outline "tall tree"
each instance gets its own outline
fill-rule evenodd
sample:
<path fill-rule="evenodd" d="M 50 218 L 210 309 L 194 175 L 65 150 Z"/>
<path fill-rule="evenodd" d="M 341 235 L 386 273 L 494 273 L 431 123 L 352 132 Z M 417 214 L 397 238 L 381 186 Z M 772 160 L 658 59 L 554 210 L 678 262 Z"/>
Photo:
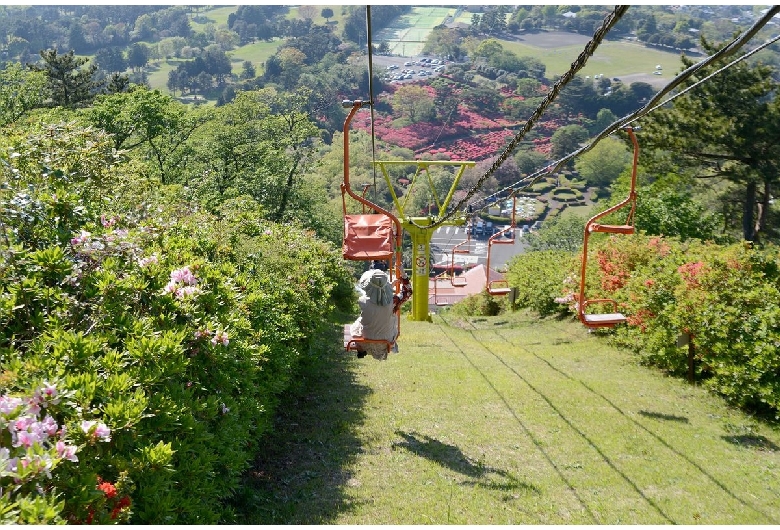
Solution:
<path fill-rule="evenodd" d="M 423 87 L 412 85 L 405 85 L 398 88 L 393 95 L 393 108 L 400 114 L 408 118 L 411 123 L 430 120 L 434 115 L 434 98 Z"/>
<path fill-rule="evenodd" d="M 777 97 L 778 83 L 773 80 L 776 73 L 772 67 L 741 62 L 725 70 L 676 99 L 671 107 L 661 109 L 643 119 L 643 152 L 657 154 L 660 159 L 671 156 L 681 168 L 696 168 L 698 178 L 704 179 L 725 180 L 739 185 L 744 190 L 741 232 L 745 241 L 758 241 L 758 234 L 767 229 L 766 222 L 772 201 L 773 189 L 780 178 L 780 101 Z M 726 63 L 722 62 L 695 77 L 700 79 Z M 703 40 L 702 45 L 709 54 L 714 53 L 717 48 Z M 692 65 L 693 61 L 683 56 L 682 61 L 685 68 Z"/>
<path fill-rule="evenodd" d="M 622 141 L 613 137 L 607 137 L 600 141 L 589 151 L 578 157 L 575 161 L 575 167 L 585 181 L 590 185 L 605 188 L 612 184 L 617 178 L 631 163 L 632 156 Z"/>
<path fill-rule="evenodd" d="M 112 135 L 116 149 L 139 149 L 146 155 L 141 157 L 149 161 L 152 170 L 164 184 L 173 182 L 185 168 L 183 162 L 187 147 L 186 143 L 190 136 L 202 123 L 202 116 L 157 90 L 149 90 L 141 86 L 135 86 L 128 92 L 101 96 L 97 98 L 94 105 L 85 111 L 85 115 L 91 123 Z"/>
<path fill-rule="evenodd" d="M 553 134 L 551 138 L 552 149 L 551 153 L 553 158 L 557 159 L 561 158 L 578 149 L 582 143 L 586 141 L 589 137 L 587 129 L 579 125 L 566 125 L 556 130 Z M 574 163 L 570 160 L 569 165 Z"/>
<path fill-rule="evenodd" d="M 150 54 L 148 46 L 141 43 L 134 43 L 128 52 L 127 62 L 129 66 L 135 69 L 142 69 L 148 62 Z"/>
<path fill-rule="evenodd" d="M 261 203 L 272 221 L 290 220 L 290 208 L 294 209 L 304 174 L 312 160 L 311 155 L 318 132 L 307 111 L 309 93 L 305 90 L 289 93 L 280 93 L 273 89 L 267 88 L 256 91 L 238 93 L 234 101 L 213 110 L 211 119 L 192 141 L 197 159 L 203 168 L 201 181 L 195 184 L 203 194 L 216 194 L 221 199 L 231 195 L 248 194 Z"/>
<path fill-rule="evenodd" d="M 59 54 L 55 48 L 39 52 L 44 63 L 28 64 L 29 69 L 42 72 L 47 76 L 47 93 L 52 105 L 73 108 L 89 104 L 98 92 L 102 84 L 94 79 L 94 75 L 97 70 L 97 66 L 93 64 L 83 68 L 89 60 L 85 58 L 76 58 L 73 49 L 65 54 Z"/>
<path fill-rule="evenodd" d="M 100 69 L 106 72 L 122 72 L 127 68 L 127 63 L 120 47 L 108 47 L 104 48 L 100 48 L 95 54 L 95 61 Z"/>

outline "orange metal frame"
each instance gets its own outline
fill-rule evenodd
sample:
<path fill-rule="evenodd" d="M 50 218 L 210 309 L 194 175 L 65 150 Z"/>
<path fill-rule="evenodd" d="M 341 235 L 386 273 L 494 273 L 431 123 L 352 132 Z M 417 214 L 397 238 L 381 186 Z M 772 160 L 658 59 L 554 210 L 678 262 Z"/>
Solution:
<path fill-rule="evenodd" d="M 467 239 L 455 245 L 451 250 L 451 259 L 450 282 L 453 287 L 461 287 L 467 285 L 466 279 L 462 277 L 459 277 L 456 283 L 455 268 L 455 254 L 470 254 L 471 232 L 473 228 L 470 224 L 467 227 Z M 468 246 L 469 248 L 465 250 L 458 248 L 464 245 Z"/>
<path fill-rule="evenodd" d="M 516 197 L 515 192 L 512 192 L 512 209 L 511 222 L 510 226 L 490 236 L 488 243 L 486 270 L 486 288 L 489 294 L 494 295 L 507 295 L 511 290 L 507 280 L 490 280 L 490 273 L 491 249 L 494 244 L 515 244 L 516 214 Z M 502 236 L 507 233 L 511 233 L 511 237 L 507 239 Z"/>
<path fill-rule="evenodd" d="M 617 311 L 617 301 L 610 299 L 586 299 L 585 295 L 588 243 L 590 235 L 595 232 L 621 234 L 634 234 L 634 218 L 636 206 L 636 187 L 639 147 L 632 127 L 625 128 L 632 142 L 634 150 L 631 182 L 629 194 L 626 199 L 602 212 L 595 215 L 588 220 L 584 229 L 583 252 L 581 262 L 581 276 L 577 303 L 579 320 L 586 326 L 591 328 L 612 327 L 626 321 L 626 316 Z M 609 225 L 597 223 L 599 219 L 609 215 L 622 208 L 631 205 L 625 224 L 619 225 Z M 592 304 L 611 304 L 613 312 L 600 314 L 586 314 L 585 309 Z"/>
<path fill-rule="evenodd" d="M 395 294 L 399 293 L 401 288 L 399 279 L 403 275 L 402 262 L 402 252 L 401 247 L 403 235 L 401 223 L 391 212 L 365 198 L 367 188 L 365 185 L 361 196 L 357 194 L 351 189 L 349 171 L 349 126 L 355 114 L 364 104 L 368 105 L 371 102 L 357 100 L 343 102 L 343 106 L 352 106 L 345 120 L 343 128 L 343 140 L 344 160 L 343 181 L 340 187 L 342 195 L 343 213 L 346 219 L 347 214 L 347 195 L 362 204 L 364 215 L 367 208 L 371 211 L 387 216 L 392 222 L 395 228 L 393 257 L 391 259 L 392 263 L 390 269 L 394 274 L 390 277 L 393 281 Z M 346 351 L 355 350 L 360 342 L 385 344 L 390 352 L 393 343 L 389 341 L 359 338 L 351 337 L 345 340 L 345 347 Z M 397 331 L 396 340 L 400 333 L 400 308 L 397 313 Z M 348 237 L 345 232 L 344 237 Z"/>

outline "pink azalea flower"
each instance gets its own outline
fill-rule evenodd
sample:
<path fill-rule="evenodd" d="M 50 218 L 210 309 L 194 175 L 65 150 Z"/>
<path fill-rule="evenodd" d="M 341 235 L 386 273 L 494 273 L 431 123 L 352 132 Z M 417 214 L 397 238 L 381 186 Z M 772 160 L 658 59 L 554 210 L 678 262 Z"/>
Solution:
<path fill-rule="evenodd" d="M 193 296 L 201 292 L 199 288 L 189 285 L 191 286 L 180 287 L 182 288 L 177 289 L 175 294 L 176 298 L 182 299 L 188 297 Z"/>
<path fill-rule="evenodd" d="M 91 233 L 83 230 L 80 233 L 80 235 L 72 239 L 71 240 L 71 244 L 74 246 L 82 244 L 90 239 L 91 235 Z"/>
<path fill-rule="evenodd" d="M 15 447 L 19 447 L 21 446 L 27 448 L 31 447 L 37 442 L 41 441 L 39 437 L 34 433 L 27 431 L 22 431 L 17 433 L 16 440 L 12 445 Z"/>
<path fill-rule="evenodd" d="M 51 416 L 47 415 L 42 421 L 38 423 L 38 427 L 40 431 L 44 433 L 48 436 L 54 436 L 58 430 L 58 426 L 55 420 Z"/>
<path fill-rule="evenodd" d="M 19 407 L 23 404 L 23 400 L 21 398 L 5 396 L 0 396 L 0 414 L 9 414 L 15 411 Z"/>
<path fill-rule="evenodd" d="M 55 448 L 59 457 L 73 462 L 78 462 L 78 458 L 75 453 L 78 451 L 78 447 L 74 445 L 69 445 L 62 441 L 58 441 L 55 446 Z"/>
<path fill-rule="evenodd" d="M 84 420 L 81 424 L 81 428 L 84 433 L 90 435 L 93 439 L 107 442 L 111 440 L 110 434 L 110 430 L 104 423 L 91 420 Z"/>
<path fill-rule="evenodd" d="M 194 285 L 197 283 L 197 279 L 194 275 L 190 270 L 188 266 L 186 266 L 180 269 L 177 269 L 171 272 L 171 281 L 178 283 L 182 283 L 186 285 Z"/>
<path fill-rule="evenodd" d="M 142 268 L 144 268 L 152 264 L 157 264 L 158 262 L 158 258 L 156 254 L 152 254 L 154 255 L 148 257 L 142 258 L 138 260 L 138 265 Z"/>
<path fill-rule="evenodd" d="M 103 423 L 98 423 L 98 424 L 95 430 L 95 435 L 99 440 L 107 442 L 111 440 L 111 435 L 110 437 L 111 432 L 109 428 Z"/>
<path fill-rule="evenodd" d="M 214 344 L 220 344 L 224 346 L 228 346 L 229 342 L 228 334 L 224 331 L 217 331 L 211 341 Z"/>

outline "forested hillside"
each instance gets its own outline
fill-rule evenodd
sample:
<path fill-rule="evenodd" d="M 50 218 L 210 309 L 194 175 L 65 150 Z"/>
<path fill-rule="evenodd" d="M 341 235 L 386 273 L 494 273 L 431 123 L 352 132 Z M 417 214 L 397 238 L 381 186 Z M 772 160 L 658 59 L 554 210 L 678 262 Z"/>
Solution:
<path fill-rule="evenodd" d="M 436 74 L 400 81 L 367 67 L 366 14 L 363 6 L 227 6 L 1 6 L 0 17 L 0 331 L 0 522 L 13 523 L 217 524 L 237 521 L 234 500 L 244 494 L 242 478 L 271 426 L 280 395 L 294 382 L 302 363 L 314 362 L 332 340 L 333 323 L 356 310 L 353 280 L 361 265 L 341 259 L 344 100 L 366 99 L 373 88 L 376 104 L 357 118 L 350 134 L 352 181 L 373 183 L 373 158 L 450 160 L 467 158 L 478 162 L 461 180 L 460 197 L 474 186 L 559 79 L 540 58 L 511 52 L 513 40 L 544 34 L 589 34 L 611 9 L 602 6 L 489 8 L 468 12 L 470 23 L 439 24 L 429 30 L 421 57 L 382 57 L 382 43 L 375 41 L 372 56 L 402 63 L 434 58 L 442 67 Z M 777 44 L 717 74 L 712 82 L 685 81 L 692 90 L 641 119 L 637 235 L 628 245 L 602 240 L 593 289 L 617 297 L 632 317 L 615 339 L 675 374 L 686 358 L 670 345 L 680 332 L 695 338 L 698 375 L 739 405 L 775 413 L 780 402 L 777 377 L 777 242 L 780 221 L 774 199 L 780 166 Z M 489 196 L 577 149 L 618 118 L 642 106 L 657 90 L 651 83 L 576 76 L 507 160 L 478 190 L 475 198 Z M 635 6 L 616 27 L 613 43 L 647 51 L 642 43 L 681 53 L 677 71 L 722 48 L 733 30 L 751 24 L 760 10 L 724 6 L 683 8 Z M 547 210 L 543 228 L 528 240 L 530 250 L 509 266 L 507 276 L 520 291 L 515 303 L 548 314 L 572 315 L 571 275 L 588 208 Z M 625 135 L 619 132 L 527 192 L 538 195 L 591 188 L 598 211 L 612 205 L 627 192 L 629 151 Z M 403 198 L 414 216 L 434 213 L 429 195 L 407 190 L 408 174 L 401 170 L 377 181 L 376 202 L 391 208 L 393 194 Z M 371 19 L 379 30 L 411 12 L 411 6 L 375 6 Z M 470 312 L 509 310 L 511 305 L 476 297 L 461 306 Z M 437 189 L 448 189 L 455 175 L 436 167 L 430 177 Z M 163 67 L 169 72 L 163 86 L 148 82 Z M 728 57 L 709 67 L 700 79 L 728 63 Z M 252 51 L 263 60 L 240 59 Z"/>

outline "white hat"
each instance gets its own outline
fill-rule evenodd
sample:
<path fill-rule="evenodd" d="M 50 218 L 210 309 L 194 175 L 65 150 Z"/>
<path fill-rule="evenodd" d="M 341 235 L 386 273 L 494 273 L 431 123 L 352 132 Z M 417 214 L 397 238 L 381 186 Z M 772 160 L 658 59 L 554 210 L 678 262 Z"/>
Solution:
<path fill-rule="evenodd" d="M 372 270 L 370 274 L 364 274 L 361 278 L 359 284 L 366 294 L 366 297 L 372 302 L 378 305 L 384 306 L 392 303 L 393 295 L 393 289 L 386 273 L 380 270 Z"/>

